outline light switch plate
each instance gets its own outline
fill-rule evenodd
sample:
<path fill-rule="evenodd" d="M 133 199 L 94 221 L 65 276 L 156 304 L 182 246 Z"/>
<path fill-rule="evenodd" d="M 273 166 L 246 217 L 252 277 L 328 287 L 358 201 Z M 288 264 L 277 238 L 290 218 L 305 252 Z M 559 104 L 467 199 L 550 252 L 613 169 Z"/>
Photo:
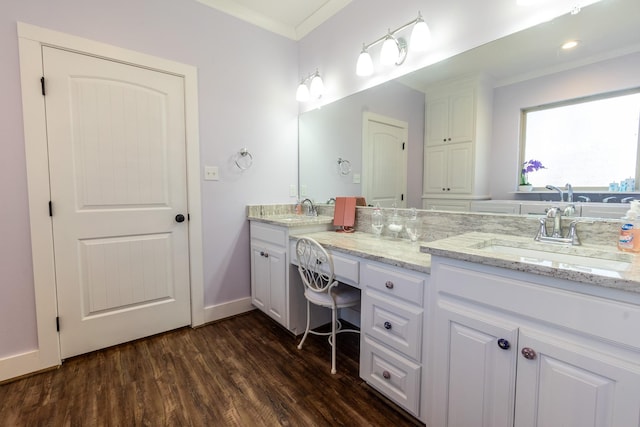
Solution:
<path fill-rule="evenodd" d="M 355 173 L 353 174 L 352 183 L 356 184 L 360 184 L 361 182 L 361 175 L 359 173 Z"/>
<path fill-rule="evenodd" d="M 289 196 L 292 197 L 297 197 L 297 189 L 295 184 L 291 184 L 289 187 Z"/>
<path fill-rule="evenodd" d="M 216 166 L 205 166 L 204 171 L 204 179 L 207 180 L 212 180 L 217 181 L 220 179 L 219 174 L 219 168 Z"/>

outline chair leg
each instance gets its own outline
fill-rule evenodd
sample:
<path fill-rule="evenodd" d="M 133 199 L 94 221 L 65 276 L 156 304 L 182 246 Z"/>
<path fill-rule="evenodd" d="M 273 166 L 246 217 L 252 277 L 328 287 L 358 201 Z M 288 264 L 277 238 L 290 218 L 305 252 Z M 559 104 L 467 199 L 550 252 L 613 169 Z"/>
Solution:
<path fill-rule="evenodd" d="M 337 309 L 334 307 L 332 310 L 332 333 L 331 337 L 332 357 L 332 361 L 331 374 L 335 374 L 337 372 L 336 367 L 336 349 L 337 345 L 336 340 L 336 333 L 337 313 Z"/>
<path fill-rule="evenodd" d="M 310 326 L 310 304 L 308 300 L 307 301 L 307 316 L 306 327 L 305 332 L 302 339 L 297 347 L 299 349 L 301 349 L 304 342 L 309 332 Z"/>

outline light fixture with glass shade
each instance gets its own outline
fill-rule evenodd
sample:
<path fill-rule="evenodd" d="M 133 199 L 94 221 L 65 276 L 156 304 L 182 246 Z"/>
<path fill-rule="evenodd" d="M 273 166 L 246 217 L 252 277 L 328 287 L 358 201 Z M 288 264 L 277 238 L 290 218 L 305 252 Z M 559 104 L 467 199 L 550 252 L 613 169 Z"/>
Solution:
<path fill-rule="evenodd" d="M 359 76 L 369 76 L 373 74 L 374 68 L 369 49 L 376 44 L 382 43 L 380 58 L 381 65 L 399 65 L 403 64 L 408 53 L 408 48 L 406 40 L 401 37 L 396 37 L 396 33 L 414 25 L 411 36 L 411 47 L 417 51 L 423 51 L 428 48 L 431 37 L 430 29 L 418 11 L 418 17 L 411 21 L 392 31 L 388 30 L 387 34 L 368 44 L 364 44 L 356 65 L 356 74 Z"/>
<path fill-rule="evenodd" d="M 306 102 L 310 100 L 315 100 L 319 99 L 323 96 L 325 89 L 323 81 L 318 70 L 316 72 L 302 79 L 297 89 L 296 96 L 296 100 L 300 102 Z M 309 85 L 306 84 L 309 82 Z"/>

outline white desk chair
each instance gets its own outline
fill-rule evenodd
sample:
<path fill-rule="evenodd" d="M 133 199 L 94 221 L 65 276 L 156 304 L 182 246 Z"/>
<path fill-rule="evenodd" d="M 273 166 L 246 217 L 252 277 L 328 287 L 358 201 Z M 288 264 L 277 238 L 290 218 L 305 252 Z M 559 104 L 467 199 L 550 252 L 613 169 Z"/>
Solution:
<path fill-rule="evenodd" d="M 343 329 L 337 317 L 337 309 L 360 305 L 360 292 L 356 289 L 346 285 L 339 286 L 339 282 L 334 278 L 334 267 L 332 258 L 318 242 L 310 238 L 302 237 L 296 243 L 296 253 L 298 261 L 298 270 L 305 288 L 304 294 L 307 301 L 307 321 L 305 333 L 298 347 L 300 350 L 309 332 L 316 335 L 329 335 L 329 342 L 332 348 L 332 360 L 331 373 L 336 374 L 336 334 L 342 332 L 352 332 L 359 333 L 359 330 Z M 323 333 L 310 330 L 310 303 L 332 309 L 332 331 Z"/>

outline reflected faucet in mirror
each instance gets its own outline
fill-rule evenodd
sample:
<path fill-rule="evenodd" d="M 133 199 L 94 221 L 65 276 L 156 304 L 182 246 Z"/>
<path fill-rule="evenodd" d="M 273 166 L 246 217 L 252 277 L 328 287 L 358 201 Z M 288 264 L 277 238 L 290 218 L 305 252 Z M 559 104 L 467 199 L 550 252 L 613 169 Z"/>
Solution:
<path fill-rule="evenodd" d="M 308 203 L 306 214 L 308 216 L 317 216 L 317 211 L 315 206 L 312 201 L 308 198 L 306 198 L 301 202 L 301 206 L 304 206 L 306 202 L 307 203 Z"/>
<path fill-rule="evenodd" d="M 559 193 L 560 200 L 558 201 L 563 202 L 564 200 L 564 194 L 563 190 L 558 187 L 551 185 L 546 185 L 546 189 L 553 190 Z"/>

